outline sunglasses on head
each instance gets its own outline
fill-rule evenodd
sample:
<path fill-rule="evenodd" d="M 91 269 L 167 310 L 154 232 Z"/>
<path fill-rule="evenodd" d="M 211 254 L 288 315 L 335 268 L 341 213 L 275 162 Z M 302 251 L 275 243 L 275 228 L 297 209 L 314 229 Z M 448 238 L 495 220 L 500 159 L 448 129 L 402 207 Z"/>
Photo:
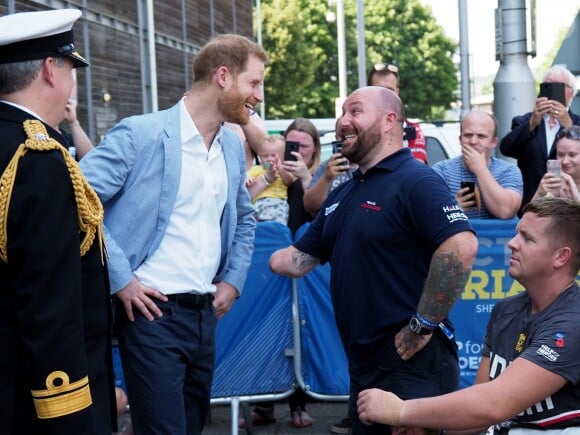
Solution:
<path fill-rule="evenodd" d="M 566 128 L 558 132 L 556 139 L 558 140 L 562 138 L 566 138 L 576 140 L 580 140 L 580 126 L 575 126 L 567 128 Z"/>
<path fill-rule="evenodd" d="M 383 71 L 385 70 L 390 72 L 394 74 L 398 77 L 399 68 L 395 65 L 383 63 L 378 63 L 380 64 L 374 64 L 373 66 L 373 70 L 378 72 L 379 71 Z"/>

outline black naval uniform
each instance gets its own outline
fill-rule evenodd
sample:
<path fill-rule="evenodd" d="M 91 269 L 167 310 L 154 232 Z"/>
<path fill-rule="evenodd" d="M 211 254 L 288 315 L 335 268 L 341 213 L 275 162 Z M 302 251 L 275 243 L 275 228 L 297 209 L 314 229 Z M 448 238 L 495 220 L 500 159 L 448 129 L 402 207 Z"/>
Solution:
<path fill-rule="evenodd" d="M 7 262 L 0 260 L 0 404 L 0 434 L 50 435 L 55 434 L 110 434 L 116 425 L 115 404 L 110 338 L 111 322 L 109 286 L 99 241 L 96 237 L 87 253 L 81 257 L 80 246 L 83 235 L 79 230 L 77 209 L 70 175 L 61 151 L 29 151 L 20 159 L 8 210 L 0 210 L 0 225 L 4 222 L 3 213 L 7 212 Z M 35 118 L 21 110 L 0 101 L 0 175 L 4 171 L 19 145 L 27 139 L 22 121 Z M 45 125 L 48 134 L 62 144 L 66 142 L 58 132 Z"/>

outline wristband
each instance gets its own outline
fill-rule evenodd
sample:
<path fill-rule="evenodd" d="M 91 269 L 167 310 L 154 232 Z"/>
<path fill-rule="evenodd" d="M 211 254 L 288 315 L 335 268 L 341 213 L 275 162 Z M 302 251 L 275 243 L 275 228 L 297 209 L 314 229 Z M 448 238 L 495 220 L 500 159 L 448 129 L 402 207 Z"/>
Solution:
<path fill-rule="evenodd" d="M 268 180 L 265 173 L 264 172 L 262 179 L 263 177 L 263 180 L 266 185 L 266 186 L 270 186 L 272 183 L 273 182 L 269 181 Z"/>
<path fill-rule="evenodd" d="M 417 312 L 416 311 L 415 316 L 421 323 L 423 325 L 426 327 L 433 329 L 440 325 L 437 323 L 430 322 L 430 321 L 426 319 Z"/>
<path fill-rule="evenodd" d="M 443 322 L 442 322 L 438 325 L 440 329 L 450 341 L 454 339 L 454 334 L 452 330 Z"/>

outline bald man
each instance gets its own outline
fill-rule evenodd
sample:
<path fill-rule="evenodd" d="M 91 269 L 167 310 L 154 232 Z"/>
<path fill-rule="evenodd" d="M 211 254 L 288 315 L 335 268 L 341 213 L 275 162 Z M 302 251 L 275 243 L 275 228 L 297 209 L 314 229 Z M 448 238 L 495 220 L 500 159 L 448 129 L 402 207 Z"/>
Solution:
<path fill-rule="evenodd" d="M 318 264 L 329 261 L 331 265 L 331 294 L 338 328 L 348 361 L 351 387 L 349 408 L 354 434 L 383 434 L 391 428 L 381 425 L 367 426 L 361 423 L 356 412 L 356 399 L 359 391 L 372 386 L 396 391 L 405 397 L 423 397 L 456 390 L 459 374 L 453 328 L 446 316 L 460 294 L 469 275 L 477 249 L 477 242 L 467 218 L 443 181 L 427 166 L 413 158 L 410 150 L 403 145 L 403 104 L 395 92 L 381 87 L 364 87 L 347 96 L 337 126 L 337 137 L 343 141 L 343 155 L 360 166 L 354 177 L 331 192 L 306 234 L 292 245 L 273 254 L 269 265 L 274 272 L 292 277 L 302 277 Z"/>
<path fill-rule="evenodd" d="M 490 219 L 490 218 L 507 219 L 515 217 L 521 205 L 523 193 L 523 183 L 521 171 L 516 165 L 501 159 L 495 158 L 493 154 L 498 142 L 498 124 L 494 115 L 481 111 L 472 111 L 465 116 L 461 123 L 459 140 L 461 145 L 462 155 L 439 162 L 432 167 L 445 181 L 461 206 L 469 218 Z M 462 187 L 462 182 L 473 182 L 474 190 L 467 187 Z"/>

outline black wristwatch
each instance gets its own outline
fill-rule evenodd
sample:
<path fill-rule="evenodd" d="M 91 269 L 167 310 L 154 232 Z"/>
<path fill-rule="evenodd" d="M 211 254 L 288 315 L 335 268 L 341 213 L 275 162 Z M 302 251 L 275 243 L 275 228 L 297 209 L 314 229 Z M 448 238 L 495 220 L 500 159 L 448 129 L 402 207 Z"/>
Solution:
<path fill-rule="evenodd" d="M 434 327 L 433 327 L 422 322 L 422 317 L 417 314 L 412 316 L 409 322 L 409 327 L 411 331 L 416 334 L 423 335 L 428 335 L 433 333 Z"/>

